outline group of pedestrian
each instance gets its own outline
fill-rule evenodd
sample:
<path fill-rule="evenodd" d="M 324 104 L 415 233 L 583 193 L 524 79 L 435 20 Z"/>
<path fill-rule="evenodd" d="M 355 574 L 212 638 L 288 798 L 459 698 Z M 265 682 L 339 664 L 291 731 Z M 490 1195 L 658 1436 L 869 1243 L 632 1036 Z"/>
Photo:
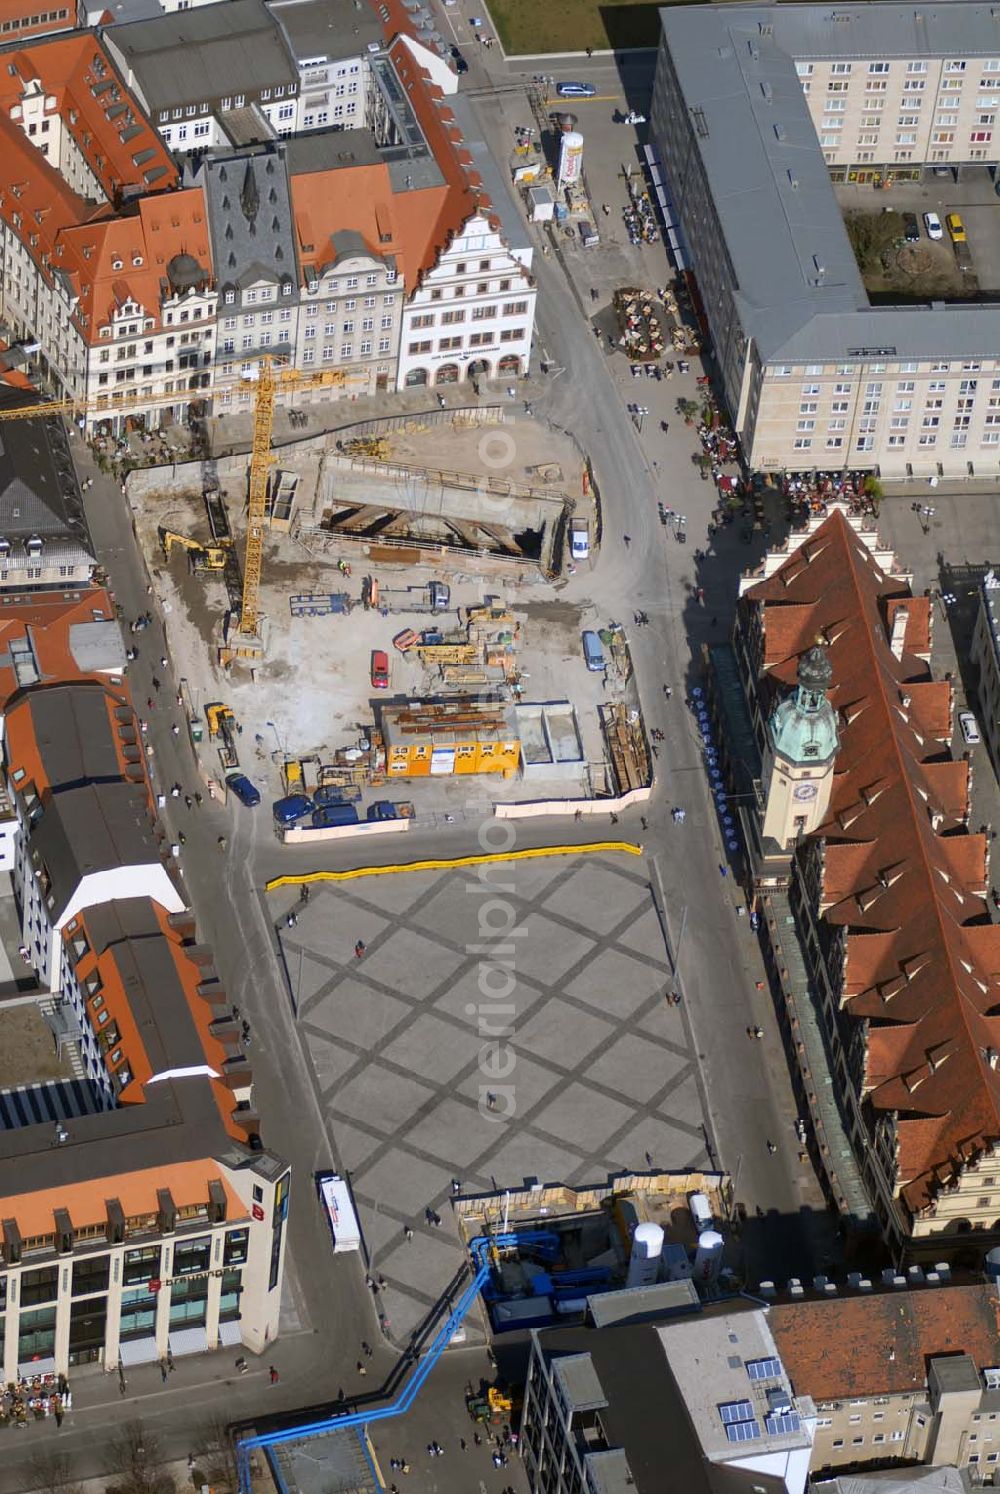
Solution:
<path fill-rule="evenodd" d="M 636 611 L 633 616 L 634 625 L 640 627 L 649 625 L 650 620 L 648 614 L 644 611 Z"/>
<path fill-rule="evenodd" d="M 677 824 L 683 824 L 686 818 L 686 810 L 679 806 L 675 806 L 671 812 L 672 821 Z"/>

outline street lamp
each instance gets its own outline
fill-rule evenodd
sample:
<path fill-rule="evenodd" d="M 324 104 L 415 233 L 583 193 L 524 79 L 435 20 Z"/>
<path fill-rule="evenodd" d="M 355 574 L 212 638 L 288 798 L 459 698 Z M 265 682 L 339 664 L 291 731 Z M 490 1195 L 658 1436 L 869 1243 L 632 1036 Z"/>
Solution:
<path fill-rule="evenodd" d="M 275 735 L 277 751 L 282 755 L 284 750 L 282 746 L 281 740 L 277 726 L 272 720 L 267 720 L 265 725 L 273 730 Z"/>

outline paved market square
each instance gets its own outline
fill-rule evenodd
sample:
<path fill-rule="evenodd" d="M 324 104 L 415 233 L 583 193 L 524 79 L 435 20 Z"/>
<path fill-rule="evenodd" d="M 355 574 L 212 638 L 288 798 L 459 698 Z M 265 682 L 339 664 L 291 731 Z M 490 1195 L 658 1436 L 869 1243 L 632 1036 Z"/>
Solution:
<path fill-rule="evenodd" d="M 548 1183 L 589 1184 L 624 1170 L 698 1168 L 707 1163 L 703 1096 L 685 1014 L 667 1001 L 671 972 L 645 859 L 626 855 L 599 854 L 496 863 L 488 867 L 384 875 L 315 886 L 293 929 L 281 927 L 281 942 L 302 1039 L 341 1167 L 350 1174 L 373 1271 L 387 1279 L 384 1299 L 394 1339 L 402 1342 L 437 1301 L 461 1263 L 450 1207 L 455 1177 L 467 1193 L 521 1186 L 527 1176 Z M 501 1079 L 482 1072 L 482 1050 L 493 1042 L 500 1048 L 495 1066 L 510 1070 Z M 441 1226 L 428 1221 L 426 1211 L 441 1215 Z"/>

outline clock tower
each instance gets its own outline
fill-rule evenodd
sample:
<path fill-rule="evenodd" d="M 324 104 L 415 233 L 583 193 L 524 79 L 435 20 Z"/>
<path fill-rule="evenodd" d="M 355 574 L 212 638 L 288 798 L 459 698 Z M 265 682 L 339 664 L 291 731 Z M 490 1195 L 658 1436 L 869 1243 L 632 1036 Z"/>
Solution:
<path fill-rule="evenodd" d="M 814 646 L 799 659 L 796 688 L 777 704 L 768 724 L 768 740 L 764 764 L 765 809 L 762 830 L 765 851 L 790 853 L 798 839 L 813 832 L 823 822 L 829 806 L 836 755 L 839 748 L 837 715 L 827 696 L 832 680 L 832 668 L 826 648 Z"/>

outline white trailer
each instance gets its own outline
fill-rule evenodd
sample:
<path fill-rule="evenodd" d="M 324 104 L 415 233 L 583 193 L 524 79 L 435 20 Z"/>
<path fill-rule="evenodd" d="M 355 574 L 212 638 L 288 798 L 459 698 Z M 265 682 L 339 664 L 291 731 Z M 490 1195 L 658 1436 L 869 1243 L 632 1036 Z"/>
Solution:
<path fill-rule="evenodd" d="M 360 1228 L 347 1184 L 340 1176 L 327 1172 L 318 1178 L 319 1195 L 328 1219 L 335 1253 L 359 1250 L 361 1241 Z"/>

